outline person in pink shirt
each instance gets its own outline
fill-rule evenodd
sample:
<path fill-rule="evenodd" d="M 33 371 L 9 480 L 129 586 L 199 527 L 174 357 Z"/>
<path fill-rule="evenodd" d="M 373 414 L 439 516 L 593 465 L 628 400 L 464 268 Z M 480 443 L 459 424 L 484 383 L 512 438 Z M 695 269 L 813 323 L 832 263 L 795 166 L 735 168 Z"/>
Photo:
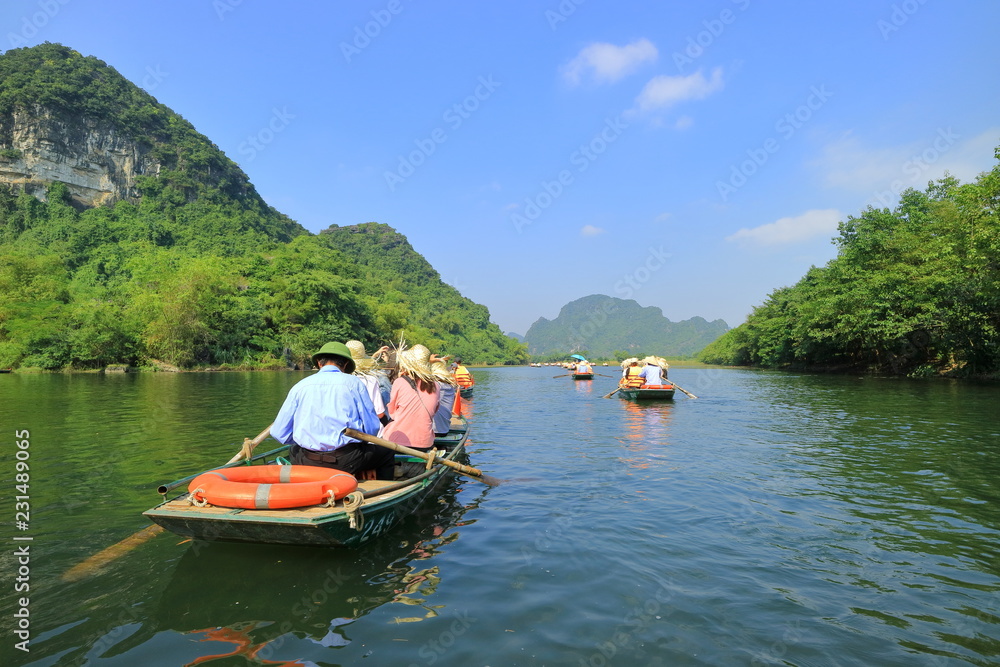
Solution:
<path fill-rule="evenodd" d="M 398 444 L 417 449 L 428 449 L 433 446 L 434 438 L 433 417 L 439 406 L 439 391 L 430 364 L 430 352 L 425 346 L 418 345 L 397 354 L 399 377 L 393 382 L 388 409 L 391 420 L 389 424 L 385 426 L 382 437 Z"/>

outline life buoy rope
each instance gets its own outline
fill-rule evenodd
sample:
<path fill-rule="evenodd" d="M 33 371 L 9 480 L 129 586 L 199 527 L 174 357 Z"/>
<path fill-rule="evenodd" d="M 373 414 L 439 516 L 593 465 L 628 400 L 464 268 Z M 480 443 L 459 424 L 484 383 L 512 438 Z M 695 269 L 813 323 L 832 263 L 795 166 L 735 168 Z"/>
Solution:
<path fill-rule="evenodd" d="M 189 485 L 189 501 L 197 506 L 214 505 L 222 507 L 249 509 L 285 509 L 324 504 L 330 506 L 337 500 L 356 490 L 359 483 L 354 475 L 335 469 L 317 466 L 289 465 L 261 465 L 211 471 L 204 473 L 193 479 Z"/>

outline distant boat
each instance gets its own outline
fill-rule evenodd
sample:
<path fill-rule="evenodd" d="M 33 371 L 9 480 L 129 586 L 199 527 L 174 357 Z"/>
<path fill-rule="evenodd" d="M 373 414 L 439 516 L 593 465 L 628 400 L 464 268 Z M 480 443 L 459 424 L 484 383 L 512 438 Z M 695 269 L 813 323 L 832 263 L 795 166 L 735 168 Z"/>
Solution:
<path fill-rule="evenodd" d="M 668 400 L 673 399 L 675 391 L 673 384 L 665 384 L 663 385 L 645 385 L 639 388 L 623 388 L 618 391 L 619 397 L 632 400 Z"/>
<path fill-rule="evenodd" d="M 574 380 L 592 380 L 595 374 L 591 373 L 573 373 L 572 376 Z"/>
<path fill-rule="evenodd" d="M 460 388 L 459 392 L 461 397 L 467 398 L 472 396 L 474 387 L 470 386 L 471 387 L 466 387 Z"/>

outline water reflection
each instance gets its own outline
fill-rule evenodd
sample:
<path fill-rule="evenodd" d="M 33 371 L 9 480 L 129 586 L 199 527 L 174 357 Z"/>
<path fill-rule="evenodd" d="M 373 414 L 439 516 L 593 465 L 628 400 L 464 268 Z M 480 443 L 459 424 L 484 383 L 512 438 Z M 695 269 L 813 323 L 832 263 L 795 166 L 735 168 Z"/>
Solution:
<path fill-rule="evenodd" d="M 265 664 L 301 665 L 309 663 L 274 660 L 288 642 L 305 640 L 331 649 L 351 644 L 350 625 L 385 604 L 404 605 L 394 620 L 399 623 L 410 623 L 437 617 L 442 607 L 427 603 L 441 581 L 441 568 L 427 563 L 460 537 L 461 517 L 481 501 L 485 492 L 466 507 L 458 502 L 454 480 L 449 491 L 401 524 L 398 530 L 365 546 L 364 551 L 195 542 L 185 551 L 156 607 L 154 627 L 157 632 L 167 629 L 208 642 L 225 642 L 237 645 L 232 649 L 200 656 L 194 664 L 238 655 Z"/>
<path fill-rule="evenodd" d="M 643 402 L 628 400 L 620 400 L 623 407 L 623 426 L 622 435 L 619 439 L 627 448 L 629 455 L 621 460 L 633 468 L 643 469 L 650 467 L 650 455 L 652 448 L 658 451 L 669 443 L 670 423 L 674 406 L 670 401 Z"/>

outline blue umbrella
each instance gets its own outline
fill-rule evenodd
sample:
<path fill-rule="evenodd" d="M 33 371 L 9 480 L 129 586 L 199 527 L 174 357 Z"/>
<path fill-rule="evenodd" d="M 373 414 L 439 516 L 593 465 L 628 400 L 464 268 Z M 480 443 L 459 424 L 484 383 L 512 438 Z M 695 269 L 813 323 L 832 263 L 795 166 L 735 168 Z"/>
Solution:
<path fill-rule="evenodd" d="M 573 358 L 577 359 L 581 361 L 586 361 L 586 360 L 583 356 L 575 354 L 569 356 L 572 358 Z"/>

